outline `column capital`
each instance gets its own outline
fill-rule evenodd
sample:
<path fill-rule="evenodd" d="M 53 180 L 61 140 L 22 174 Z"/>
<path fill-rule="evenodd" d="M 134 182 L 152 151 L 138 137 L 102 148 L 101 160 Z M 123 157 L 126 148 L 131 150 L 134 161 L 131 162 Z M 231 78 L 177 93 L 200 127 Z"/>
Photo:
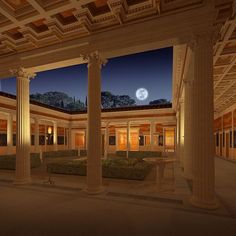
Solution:
<path fill-rule="evenodd" d="M 212 27 L 212 28 L 205 29 L 201 31 L 197 31 L 192 33 L 191 37 L 187 45 L 191 50 L 195 50 L 194 49 L 200 42 L 205 41 L 211 42 L 212 44 L 219 39 L 220 35 L 218 30 Z"/>
<path fill-rule="evenodd" d="M 29 79 L 29 80 L 34 78 L 36 75 L 35 73 L 28 69 L 26 69 L 22 67 L 15 69 L 11 69 L 10 71 L 12 74 L 13 75 L 17 77 L 18 78 L 24 78 Z"/>
<path fill-rule="evenodd" d="M 88 61 L 88 67 L 89 67 L 95 63 L 99 63 L 101 67 L 103 65 L 104 67 L 107 62 L 107 60 L 100 55 L 102 54 L 97 51 L 93 51 L 95 52 L 90 52 L 81 54 L 81 55 L 83 58 L 83 59 Z"/>

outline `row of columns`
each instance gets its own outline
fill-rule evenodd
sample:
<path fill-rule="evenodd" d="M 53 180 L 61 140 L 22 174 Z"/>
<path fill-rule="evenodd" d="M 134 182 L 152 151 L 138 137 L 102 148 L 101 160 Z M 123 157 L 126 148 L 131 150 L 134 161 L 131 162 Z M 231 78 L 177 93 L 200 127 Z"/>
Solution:
<path fill-rule="evenodd" d="M 178 136 L 178 155 L 180 159 L 180 163 L 184 170 L 184 174 L 185 178 L 192 180 L 193 187 L 192 192 L 191 202 L 194 206 L 202 208 L 211 209 L 217 208 L 218 205 L 215 198 L 214 149 L 214 142 L 213 123 L 214 119 L 213 88 L 213 43 L 211 35 L 207 32 L 205 32 L 195 35 L 193 42 L 188 46 L 191 51 L 191 61 L 185 78 L 184 79 L 184 103 L 180 102 L 179 105 L 179 110 L 177 114 Z"/>
<path fill-rule="evenodd" d="M 194 60 L 193 87 L 186 87 L 185 101 L 189 100 L 185 105 L 185 113 L 191 105 L 192 110 L 185 115 L 185 121 L 188 120 L 184 126 L 186 135 L 184 140 L 190 147 L 181 152 L 181 157 L 185 157 L 181 161 L 185 170 L 186 177 L 193 179 L 193 187 L 192 204 L 199 207 L 212 208 L 216 207 L 214 188 L 214 160 L 213 131 L 213 63 L 212 42 L 207 33 L 196 36 L 198 37 L 195 41 L 193 50 Z M 104 62 L 98 53 L 94 52 L 87 56 L 88 62 L 88 127 L 87 180 L 87 192 L 96 194 L 102 191 L 101 146 L 101 67 Z M 16 177 L 16 183 L 24 184 L 30 182 L 30 125 L 29 102 L 29 82 L 35 75 L 22 68 L 14 72 L 17 78 L 17 132 Z M 180 128 L 178 132 L 180 135 L 180 145 L 184 138 L 181 134 L 181 127 L 183 127 L 183 117 L 180 115 Z M 193 158 L 188 164 L 187 158 Z M 129 135 L 127 135 L 127 142 L 129 145 Z M 183 112 L 181 107 L 180 114 Z M 58 130 L 54 127 L 55 132 Z M 58 136 L 54 133 L 54 137 Z M 190 129 L 192 135 L 190 136 Z M 192 138 L 194 140 L 188 141 Z"/>
<path fill-rule="evenodd" d="M 13 116 L 12 114 L 8 114 L 7 121 L 7 148 L 8 148 L 7 152 L 10 154 L 12 153 L 13 141 Z M 39 142 L 39 119 L 37 118 L 34 119 L 35 129 L 35 151 L 38 152 L 40 151 Z M 57 122 L 54 121 L 53 124 L 54 129 L 53 130 L 53 143 L 54 149 L 56 152 L 57 148 Z"/>
<path fill-rule="evenodd" d="M 96 193 L 102 191 L 101 156 L 101 66 L 104 62 L 98 53 L 96 52 L 87 55 L 88 65 L 88 142 L 87 165 L 87 191 L 90 193 Z M 17 129 L 16 158 L 16 175 L 15 184 L 26 184 L 31 182 L 30 171 L 30 120 L 29 97 L 29 85 L 30 79 L 35 77 L 35 74 L 21 67 L 20 69 L 12 71 L 17 80 L 17 96 L 16 103 L 17 101 L 16 110 Z M 57 144 L 57 127 L 55 122 L 54 127 L 53 143 Z M 37 134 L 40 131 L 36 129 Z M 7 141 L 11 142 L 10 139 Z"/>
<path fill-rule="evenodd" d="M 126 141 L 126 147 L 127 145 L 126 154 L 126 158 L 130 157 L 129 156 L 130 146 L 130 137 L 131 121 L 128 121 L 126 124 L 127 129 L 126 134 L 127 132 Z M 108 128 L 109 126 L 109 122 L 106 122 L 105 131 L 105 144 L 104 157 L 106 160 L 108 152 L 107 151 L 109 147 L 109 132 Z M 154 145 L 154 135 L 155 127 L 155 123 L 152 119 L 152 121 L 150 121 L 150 146 L 153 147 Z M 164 128 L 163 130 L 163 140 L 164 138 Z"/>

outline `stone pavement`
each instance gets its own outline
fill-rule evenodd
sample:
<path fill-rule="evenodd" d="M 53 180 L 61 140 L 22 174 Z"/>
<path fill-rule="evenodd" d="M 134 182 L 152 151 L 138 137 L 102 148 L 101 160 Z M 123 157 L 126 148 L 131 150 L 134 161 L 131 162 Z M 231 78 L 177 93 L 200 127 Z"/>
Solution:
<path fill-rule="evenodd" d="M 134 182 L 113 180 L 105 182 L 105 190 L 103 194 L 95 196 L 89 196 L 83 190 L 85 183 L 85 177 L 69 176 L 65 177 L 61 175 L 57 176 L 55 185 L 42 184 L 42 180 L 37 175 L 33 175 L 33 184 L 28 186 L 14 186 L 11 181 L 14 177 L 14 172 L 8 172 L 0 171 L 0 235 L 88 235 L 205 235 L 236 235 L 236 218 L 235 203 L 236 183 L 235 179 L 236 171 L 236 164 L 219 159 L 216 159 L 216 190 L 220 203 L 220 208 L 215 211 L 206 211 L 191 207 L 188 201 L 189 196 L 189 192 L 184 190 L 187 186 L 181 177 L 181 173 L 177 171 L 177 186 L 183 190 L 170 193 L 154 191 L 140 192 L 141 181 Z"/>

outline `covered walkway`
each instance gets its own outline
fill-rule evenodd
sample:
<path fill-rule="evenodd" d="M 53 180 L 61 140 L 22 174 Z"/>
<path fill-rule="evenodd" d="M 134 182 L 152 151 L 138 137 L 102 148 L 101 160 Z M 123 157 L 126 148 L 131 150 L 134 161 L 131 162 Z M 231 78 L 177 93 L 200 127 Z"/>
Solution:
<path fill-rule="evenodd" d="M 114 191 L 114 187 L 104 194 L 93 196 L 89 196 L 83 192 L 80 188 L 74 188 L 71 180 L 76 177 L 69 176 L 71 185 L 66 187 L 66 178 L 62 177 L 64 187 L 53 187 L 43 186 L 36 183 L 30 186 L 15 186 L 9 181 L 11 177 L 9 173 L 0 171 L 0 210 L 1 214 L 0 218 L 0 234 L 5 235 L 112 235 L 211 235 L 236 235 L 236 187 L 236 164 L 216 158 L 216 192 L 217 196 L 220 201 L 220 208 L 217 210 L 209 211 L 193 208 L 183 196 L 178 196 L 173 194 L 172 198 L 163 195 L 157 194 L 152 198 L 149 196 L 139 198 L 140 194 L 129 195 L 127 190 L 126 195 L 118 194 L 119 191 Z M 58 176 L 57 182 L 59 185 L 60 179 Z"/>

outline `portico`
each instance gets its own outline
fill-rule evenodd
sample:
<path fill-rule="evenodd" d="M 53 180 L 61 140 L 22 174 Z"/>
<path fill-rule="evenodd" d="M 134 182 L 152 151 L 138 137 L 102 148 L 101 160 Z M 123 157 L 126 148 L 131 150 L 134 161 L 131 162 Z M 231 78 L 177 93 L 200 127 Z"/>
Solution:
<path fill-rule="evenodd" d="M 88 159 L 87 192 L 93 194 L 101 192 L 102 188 L 101 173 L 101 110 L 100 102 L 101 82 L 101 67 L 105 59 L 136 53 L 170 46 L 174 46 L 173 85 L 173 108 L 177 115 L 177 149 L 178 157 L 186 178 L 193 180 L 193 189 L 191 201 L 194 206 L 213 209 L 217 207 L 214 190 L 214 150 L 213 127 L 214 114 L 213 81 L 213 49 L 214 43 L 213 39 L 215 15 L 220 18 L 220 11 L 213 1 L 190 1 L 190 7 L 174 1 L 173 5 L 165 1 L 144 1 L 132 6 L 129 1 L 111 0 L 105 3 L 109 8 L 109 12 L 98 14 L 97 19 L 91 12 L 91 1 L 71 1 L 61 7 L 53 5 L 53 11 L 35 2 L 30 6 L 39 12 L 39 16 L 29 17 L 23 20 L 9 18 L 20 28 L 21 40 L 27 39 L 25 50 L 20 48 L 17 43 L 19 39 L 14 39 L 16 50 L 12 52 L 8 42 L 14 40 L 9 38 L 9 30 L 13 28 L 11 24 L 0 29 L 2 33 L 7 32 L 4 43 L 4 53 L 0 60 L 1 64 L 0 77 L 8 77 L 11 69 L 21 68 L 17 72 L 17 114 L 16 118 L 17 128 L 17 149 L 16 182 L 23 184 L 30 182 L 29 152 L 30 147 L 29 86 L 29 79 L 37 72 L 69 65 L 88 63 L 88 120 L 87 139 Z M 49 44 L 39 40 L 42 33 L 32 33 L 31 24 L 47 15 L 46 19 L 42 21 L 42 25 L 46 25 L 50 30 Z M 127 157 L 129 153 L 132 129 L 129 120 L 126 125 L 126 135 Z M 154 121 L 150 119 L 150 142 L 152 148 L 154 143 Z M 53 144 L 57 149 L 57 123 L 53 124 Z M 1 13 L 5 17 L 9 17 L 8 12 L 2 8 Z M 36 120 L 35 125 L 35 134 L 38 134 L 39 130 Z M 63 14 L 67 9 L 71 22 Z M 80 31 L 79 37 L 75 36 L 78 24 Z M 11 145 L 12 141 L 10 135 L 7 142 Z M 99 8 L 96 2 L 94 10 Z M 56 13 L 55 19 L 50 17 Z M 13 129 L 8 125 L 9 132 Z M 61 13 L 64 18 L 57 15 Z M 170 25 L 170 20 L 175 23 Z"/>

